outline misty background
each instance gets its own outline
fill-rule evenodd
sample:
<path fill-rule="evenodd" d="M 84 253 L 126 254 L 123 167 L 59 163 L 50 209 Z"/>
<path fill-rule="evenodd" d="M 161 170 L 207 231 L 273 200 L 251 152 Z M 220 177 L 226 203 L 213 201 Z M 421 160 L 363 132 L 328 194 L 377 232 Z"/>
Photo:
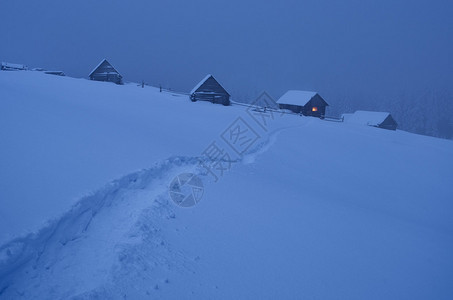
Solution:
<path fill-rule="evenodd" d="M 53 70 L 62 70 L 69 76 L 87 78 L 89 73 L 103 58 L 107 58 L 123 76 L 126 81 L 141 82 L 185 92 L 189 91 L 208 73 L 212 73 L 237 101 L 251 102 L 264 89 L 276 99 L 289 89 L 317 91 L 330 105 L 326 114 L 334 116 L 361 109 L 389 111 L 399 124 L 399 128 L 417 133 L 453 139 L 453 1 L 430 1 L 355 1 L 351 0 L 339 1 L 215 1 L 195 0 L 191 1 L 103 0 L 58 1 L 54 0 L 0 0 L 0 60 Z"/>

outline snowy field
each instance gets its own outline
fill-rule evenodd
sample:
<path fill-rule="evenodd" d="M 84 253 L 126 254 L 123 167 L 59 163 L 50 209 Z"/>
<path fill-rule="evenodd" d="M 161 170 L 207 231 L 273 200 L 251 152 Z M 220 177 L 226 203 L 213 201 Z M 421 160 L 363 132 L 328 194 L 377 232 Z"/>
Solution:
<path fill-rule="evenodd" d="M 453 299 L 453 142 L 399 131 L 390 131 L 359 125 L 323 121 L 314 118 L 274 114 L 265 116 L 266 124 L 255 114 L 256 120 L 241 106 L 226 107 L 205 102 L 192 103 L 185 95 L 163 92 L 151 87 L 140 88 L 135 84 L 118 85 L 24 71 L 0 73 L 0 298 L 9 299 L 125 299 L 421 299 Z M 180 208 L 170 199 L 168 189 L 173 178 L 180 173 L 197 173 L 204 183 L 204 195 L 199 203 L 189 208 Z M 200 167 L 199 160 L 213 142 L 231 157 L 232 164 L 217 179 Z M 226 141 L 229 131 L 238 121 L 252 129 L 252 142 L 243 153 Z"/>

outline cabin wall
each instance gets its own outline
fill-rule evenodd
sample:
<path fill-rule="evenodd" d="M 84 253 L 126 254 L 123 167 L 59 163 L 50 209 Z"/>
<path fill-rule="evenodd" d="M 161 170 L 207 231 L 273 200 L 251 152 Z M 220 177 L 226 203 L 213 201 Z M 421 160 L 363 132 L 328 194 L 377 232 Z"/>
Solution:
<path fill-rule="evenodd" d="M 117 84 L 121 84 L 122 82 L 122 76 L 116 73 L 99 74 L 96 72 L 90 76 L 91 81 L 92 80 L 99 81 L 112 82 Z"/>
<path fill-rule="evenodd" d="M 318 117 L 324 117 L 325 115 L 326 109 L 326 105 L 327 103 L 317 94 L 305 105 L 304 110 L 304 115 Z M 314 112 L 312 111 L 313 107 L 317 107 L 317 111 Z"/>
<path fill-rule="evenodd" d="M 227 106 L 230 105 L 230 96 L 222 86 L 212 77 L 209 77 L 191 96 L 191 101 L 208 101 L 213 103 L 220 104 Z"/>
<path fill-rule="evenodd" d="M 301 106 L 286 104 L 279 104 L 280 109 L 287 109 L 295 113 L 301 113 L 306 116 L 323 117 L 325 114 L 326 106 L 316 106 L 319 110 L 315 112 L 312 111 L 313 106 L 309 103 L 305 106 Z"/>
<path fill-rule="evenodd" d="M 381 124 L 378 126 L 376 126 L 383 129 L 392 130 L 396 130 L 397 128 L 397 126 L 395 125 L 389 125 Z"/>
<path fill-rule="evenodd" d="M 118 84 L 122 84 L 122 77 L 113 66 L 106 61 L 104 61 L 90 76 L 90 80 L 112 82 Z"/>
<path fill-rule="evenodd" d="M 194 101 L 208 101 L 213 103 L 220 104 L 227 106 L 230 105 L 229 95 L 228 94 L 224 94 L 212 92 L 196 92 L 191 95 L 191 100 Z"/>
<path fill-rule="evenodd" d="M 318 106 L 310 105 L 306 105 L 304 108 L 303 114 L 307 116 L 311 116 L 320 118 L 325 116 L 326 107 L 324 106 Z M 313 106 L 314 107 L 317 107 L 317 111 L 312 111 Z"/>
<path fill-rule="evenodd" d="M 377 127 L 390 130 L 396 130 L 397 128 L 397 124 L 395 120 L 390 116 L 389 116 Z"/>
<path fill-rule="evenodd" d="M 303 113 L 304 109 L 303 106 L 300 106 L 288 104 L 279 104 L 280 109 L 286 109 L 291 111 L 295 113 Z"/>

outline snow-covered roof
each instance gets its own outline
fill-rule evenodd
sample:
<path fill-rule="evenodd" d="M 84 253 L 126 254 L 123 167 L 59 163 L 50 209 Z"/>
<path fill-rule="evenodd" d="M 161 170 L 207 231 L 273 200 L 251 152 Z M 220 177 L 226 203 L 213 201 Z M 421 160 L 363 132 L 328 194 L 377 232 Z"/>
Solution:
<path fill-rule="evenodd" d="M 347 122 L 366 125 L 373 126 L 378 126 L 391 114 L 387 112 L 364 111 L 356 111 L 355 113 L 351 114 L 343 114 L 344 120 L 346 122 Z"/>
<path fill-rule="evenodd" d="M 90 76 L 105 62 L 110 66 L 111 66 L 114 71 L 119 74 L 119 73 L 113 66 L 113 65 L 108 62 L 107 59 L 104 58 L 90 73 L 89 76 Z"/>
<path fill-rule="evenodd" d="M 104 57 L 104 59 L 90 72 L 89 76 L 91 76 L 105 61 L 107 61 Z"/>
<path fill-rule="evenodd" d="M 2 62 L 1 65 L 4 68 L 11 69 L 24 70 L 28 69 L 26 68 L 28 67 L 22 64 L 18 64 L 5 62 Z"/>
<path fill-rule="evenodd" d="M 288 104 L 300 106 L 304 106 L 318 93 L 309 91 L 292 90 L 289 90 L 282 96 L 278 99 L 277 103 L 280 104 Z"/>
<path fill-rule="evenodd" d="M 191 94 L 195 93 L 202 84 L 212 76 L 211 74 L 207 74 L 209 75 L 205 75 L 207 76 L 201 80 L 191 91 L 190 94 Z"/>

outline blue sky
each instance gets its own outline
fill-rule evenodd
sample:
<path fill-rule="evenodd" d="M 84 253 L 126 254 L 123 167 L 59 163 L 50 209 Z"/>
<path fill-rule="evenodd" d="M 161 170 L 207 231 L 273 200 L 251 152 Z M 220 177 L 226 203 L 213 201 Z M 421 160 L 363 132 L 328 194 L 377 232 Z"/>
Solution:
<path fill-rule="evenodd" d="M 0 60 L 65 71 L 69 76 L 86 77 L 93 67 L 104 57 L 110 60 L 127 80 L 148 82 L 155 85 L 162 84 L 177 90 L 188 91 L 208 73 L 213 73 L 235 95 L 252 95 L 262 90 L 267 90 L 276 98 L 289 89 L 315 90 L 327 94 L 354 92 L 369 94 L 389 94 L 426 88 L 435 89 L 453 89 L 453 1 L 351 1 L 239 1 L 148 1 L 144 0 L 112 1 L 0 0 L 1 17 L 0 22 Z"/>

